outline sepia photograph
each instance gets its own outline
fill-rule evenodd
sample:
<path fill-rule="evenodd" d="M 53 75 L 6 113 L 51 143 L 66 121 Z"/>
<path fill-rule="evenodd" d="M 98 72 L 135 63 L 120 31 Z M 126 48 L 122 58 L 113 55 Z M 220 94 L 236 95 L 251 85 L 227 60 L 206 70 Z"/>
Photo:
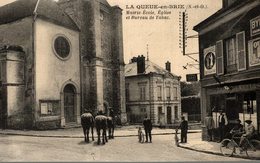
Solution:
<path fill-rule="evenodd" d="M 260 0 L 0 0 L 0 162 L 200 162 L 260 161 Z"/>

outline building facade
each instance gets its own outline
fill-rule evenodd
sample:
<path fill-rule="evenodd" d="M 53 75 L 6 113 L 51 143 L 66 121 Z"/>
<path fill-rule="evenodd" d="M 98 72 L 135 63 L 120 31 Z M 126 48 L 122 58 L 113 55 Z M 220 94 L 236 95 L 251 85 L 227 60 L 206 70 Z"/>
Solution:
<path fill-rule="evenodd" d="M 124 58 L 123 49 L 122 14 L 122 9 L 117 6 L 110 6 L 106 0 L 59 0 L 58 4 L 76 23 L 80 29 L 80 52 L 82 59 L 81 71 L 82 75 L 81 83 L 82 85 L 82 107 L 87 108 L 93 108 L 95 113 L 97 107 L 98 108 L 104 106 L 105 108 L 105 112 L 109 112 L 109 108 L 113 108 L 115 114 L 120 116 L 122 123 L 126 122 L 125 93 Z"/>
<path fill-rule="evenodd" d="M 180 77 L 175 75 L 171 73 L 171 66 L 169 62 L 166 63 L 166 70 L 160 67 L 149 60 L 145 60 L 145 56 L 138 56 L 131 59 L 130 63 L 125 66 L 126 84 L 126 104 L 128 119 L 129 123 L 141 123 L 146 116 L 150 117 L 154 125 L 171 125 L 180 120 L 181 112 L 181 106 L 180 83 Z"/>
<path fill-rule="evenodd" d="M 216 124 L 218 124 L 218 112 L 222 109 L 225 113 L 228 120 L 227 131 L 236 123 L 236 119 L 240 119 L 244 126 L 244 121 L 247 119 L 251 119 L 255 127 L 259 132 L 260 122 L 260 67 L 259 68 L 260 62 L 259 58 L 260 54 L 260 0 L 223 0 L 223 7 L 214 14 L 194 27 L 194 30 L 198 31 L 199 35 L 200 79 L 201 77 L 201 99 L 202 121 L 208 113 L 211 113 L 215 119 Z M 204 129 L 202 138 L 205 139 L 205 131 Z"/>
<path fill-rule="evenodd" d="M 1 110 L 0 115 L 2 128 L 31 128 L 44 129 L 64 127 L 70 125 L 80 124 L 80 115 L 86 108 L 91 110 L 95 113 L 97 109 L 102 108 L 107 112 L 109 107 L 114 108 L 115 112 L 124 120 L 125 109 L 124 102 L 124 76 L 122 34 L 121 10 L 117 7 L 112 7 L 105 1 L 84 1 L 76 0 L 72 2 L 76 4 L 83 3 L 81 10 L 76 10 L 73 5 L 69 7 L 79 15 L 89 15 L 86 19 L 79 21 L 83 24 L 78 24 L 77 20 L 68 14 L 56 2 L 47 0 L 29 0 L 27 1 L 19 0 L 0 7 L 0 30 L 1 34 L 0 39 L 1 49 L 0 53 L 1 77 Z M 111 11 L 108 18 L 101 19 L 101 6 L 105 5 Z M 61 2 L 64 5 L 72 1 Z M 103 25 L 101 21 L 106 21 Z M 109 28 L 109 30 L 104 30 L 104 28 Z"/>

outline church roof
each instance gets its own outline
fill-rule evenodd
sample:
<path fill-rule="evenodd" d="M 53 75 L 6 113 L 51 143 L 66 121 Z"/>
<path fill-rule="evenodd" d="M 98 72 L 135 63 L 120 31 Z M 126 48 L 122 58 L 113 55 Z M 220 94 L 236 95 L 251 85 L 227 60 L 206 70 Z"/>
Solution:
<path fill-rule="evenodd" d="M 56 3 L 54 0 L 40 0 L 39 3 L 38 7 L 36 12 L 38 17 L 45 19 L 59 25 L 75 30 L 79 30 L 78 26 L 75 23 Z M 37 0 L 18 0 L 16 1 L 11 3 L 0 7 L 0 25 L 12 22 L 34 15 L 34 11 L 37 3 Z"/>
<path fill-rule="evenodd" d="M 173 74 L 154 63 L 148 60 L 146 60 L 145 63 L 145 72 L 142 74 L 157 73 L 155 74 L 168 75 L 174 77 L 174 76 L 177 77 L 177 75 Z M 125 76 L 127 77 L 131 76 L 135 76 L 139 75 L 137 73 L 137 62 L 131 62 L 133 63 L 126 64 L 125 67 Z"/>
<path fill-rule="evenodd" d="M 111 6 L 110 5 L 107 1 L 108 0 L 99 0 L 99 2 L 107 6 Z"/>

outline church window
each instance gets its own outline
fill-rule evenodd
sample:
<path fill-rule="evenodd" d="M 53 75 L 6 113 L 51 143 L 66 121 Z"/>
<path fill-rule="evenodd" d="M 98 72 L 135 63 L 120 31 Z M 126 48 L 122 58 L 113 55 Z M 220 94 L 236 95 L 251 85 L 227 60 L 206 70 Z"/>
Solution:
<path fill-rule="evenodd" d="M 70 44 L 68 40 L 68 39 L 63 36 L 59 36 L 55 38 L 54 43 L 54 49 L 57 56 L 61 59 L 67 59 L 69 57 L 71 48 L 70 49 Z"/>

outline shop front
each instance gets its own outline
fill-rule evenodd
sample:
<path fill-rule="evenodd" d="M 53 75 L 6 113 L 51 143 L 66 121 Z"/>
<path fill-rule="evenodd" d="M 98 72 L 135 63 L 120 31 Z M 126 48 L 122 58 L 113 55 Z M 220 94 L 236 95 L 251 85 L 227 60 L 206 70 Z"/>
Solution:
<path fill-rule="evenodd" d="M 249 83 L 238 82 L 240 83 L 227 84 L 229 85 L 210 87 L 206 88 L 206 93 L 208 96 L 208 106 L 207 113 L 211 114 L 215 123 L 214 138 L 216 142 L 220 139 L 219 130 L 219 117 L 221 110 L 226 116 L 227 121 L 224 130 L 224 135 L 230 131 L 238 122 L 237 120 L 240 120 L 242 125 L 245 126 L 245 120 L 250 119 L 258 132 L 260 127 L 260 121 L 259 117 L 260 113 L 260 83 L 253 83 L 247 84 Z"/>
<path fill-rule="evenodd" d="M 260 99 L 260 12 L 260 1 L 258 0 L 233 1 L 227 0 L 223 0 L 223 7 L 217 12 L 198 24 L 193 29 L 199 33 L 200 80 L 201 84 L 201 100 L 202 122 L 203 127 L 202 138 L 203 140 L 207 140 L 207 132 L 204 120 L 208 114 L 212 115 L 215 121 L 216 140 L 218 137 L 218 117 L 221 109 L 225 113 L 227 121 L 224 132 L 228 132 L 238 121 L 236 120 L 240 120 L 245 127 L 245 120 L 251 119 L 257 131 L 259 132 L 260 120 L 259 121 Z"/>

